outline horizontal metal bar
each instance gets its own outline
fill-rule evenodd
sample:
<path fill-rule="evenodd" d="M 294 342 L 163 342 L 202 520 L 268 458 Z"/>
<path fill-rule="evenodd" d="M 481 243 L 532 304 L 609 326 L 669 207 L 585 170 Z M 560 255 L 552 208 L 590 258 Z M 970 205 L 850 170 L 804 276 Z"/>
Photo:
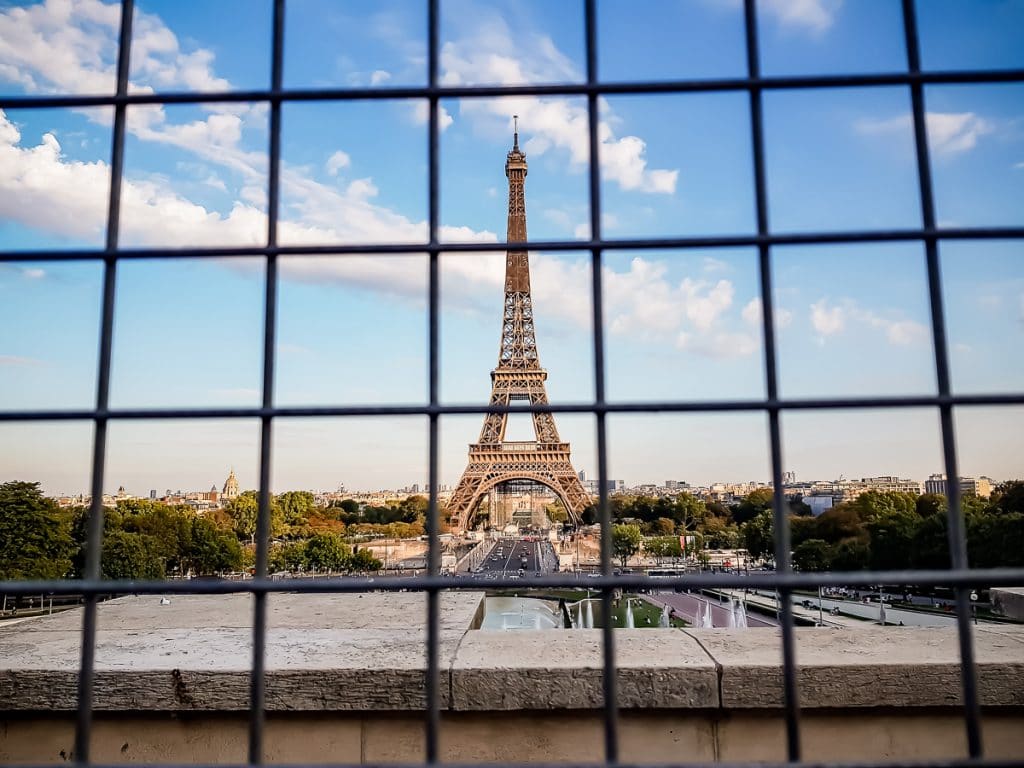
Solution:
<path fill-rule="evenodd" d="M 532 240 L 516 243 L 501 242 L 405 243 L 386 243 L 256 246 L 133 247 L 116 250 L 116 258 L 125 260 L 183 258 L 254 258 L 270 256 L 423 255 L 437 253 L 441 255 L 505 251 L 511 248 L 527 248 L 534 251 L 586 251 L 597 248 L 614 253 L 618 250 L 734 248 L 739 247 L 838 244 L 956 240 L 1007 240 L 1024 238 L 1024 226 L 970 227 L 918 229 L 794 232 L 789 233 L 663 237 L 590 240 Z M 110 255 L 100 247 L 38 250 L 0 250 L 0 262 L 78 261 L 104 259 Z"/>
<path fill-rule="evenodd" d="M 902 761 L 886 760 L 879 762 L 828 762 L 800 760 L 800 768 L 1024 768 L 1024 760 L 976 760 L 964 759 L 921 761 Z M 275 768 L 409 768 L 410 763 L 393 764 L 385 763 L 282 763 L 274 762 Z M 715 768 L 792 768 L 794 763 L 786 762 L 759 761 L 742 763 L 714 762 Z M 547 764 L 530 762 L 530 768 L 608 768 L 606 763 L 555 763 Z M 164 763 L 146 763 L 153 768 L 196 768 L 196 764 Z M 488 768 L 524 768 L 524 763 L 487 762 Z M 52 768 L 52 764 L 13 763 L 10 768 Z M 252 764 L 240 763 L 217 763 L 217 768 L 258 768 Z M 445 768 L 479 768 L 480 764 L 465 764 L 444 762 Z M 124 764 L 109 764 L 90 762 L 91 768 L 123 768 Z M 620 763 L 617 768 L 651 768 L 648 764 Z M 705 765 L 705 763 L 688 762 L 684 760 L 674 765 Z"/>
<path fill-rule="evenodd" d="M 886 86 L 1009 83 L 1024 81 L 1024 69 L 988 70 L 938 71 L 918 73 L 901 72 L 870 74 L 848 74 L 697 79 L 584 83 L 544 83 L 517 85 L 482 84 L 478 85 L 401 86 L 356 88 L 306 88 L 260 89 L 196 92 L 135 93 L 119 96 L 112 94 L 74 95 L 0 96 L 0 109 L 97 107 L 121 104 L 136 105 L 257 102 L 283 102 L 389 100 L 422 98 L 459 99 L 535 96 L 566 96 L 659 94 L 726 91 L 816 89 Z"/>
<path fill-rule="evenodd" d="M 520 579 L 506 578 L 490 580 L 450 576 L 368 577 L 370 576 L 278 580 L 257 578 L 242 580 L 202 579 L 163 581 L 72 580 L 27 581 L 0 581 L 0 594 L 29 596 L 51 593 L 55 595 L 162 594 L 309 593 L 336 593 L 449 590 L 573 588 L 582 587 L 593 589 L 610 588 L 780 588 L 794 589 L 836 586 L 856 587 L 889 584 L 978 587 L 1019 585 L 1024 577 L 1024 568 L 999 568 L 993 569 L 940 570 L 904 570 L 777 574 L 772 572 L 751 572 L 745 575 L 724 573 L 698 573 L 667 577 L 651 577 L 639 574 L 597 575 L 576 579 L 563 576 L 544 576 L 531 579 L 527 585 Z"/>
<path fill-rule="evenodd" d="M 222 419 L 389 416 L 472 415 L 496 413 L 633 413 L 750 412 L 754 411 L 849 410 L 935 407 L 948 405 L 964 407 L 1024 405 L 1024 391 L 1018 392 L 972 394 L 798 398 L 707 401 L 625 401 L 621 402 L 505 405 L 479 404 L 365 405 L 341 406 L 220 407 L 73 409 L 0 410 L 0 422 L 112 420 Z"/>

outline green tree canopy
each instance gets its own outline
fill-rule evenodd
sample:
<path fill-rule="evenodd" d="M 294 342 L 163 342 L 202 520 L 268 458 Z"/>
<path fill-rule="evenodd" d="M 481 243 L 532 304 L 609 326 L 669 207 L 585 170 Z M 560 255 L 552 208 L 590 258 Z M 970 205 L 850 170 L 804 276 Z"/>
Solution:
<path fill-rule="evenodd" d="M 225 511 L 231 520 L 233 528 L 237 536 L 254 542 L 257 525 L 258 513 L 258 495 L 256 491 L 249 490 L 242 493 L 226 505 Z M 281 536 L 285 528 L 284 516 L 280 506 L 272 496 L 270 512 L 270 532 L 271 538 Z"/>
<path fill-rule="evenodd" d="M 620 560 L 622 567 L 626 566 L 628 559 L 639 551 L 642 537 L 640 527 L 636 525 L 621 525 L 613 525 L 612 534 L 612 554 Z"/>
<path fill-rule="evenodd" d="M 746 495 L 740 503 L 733 511 L 733 519 L 738 524 L 742 524 L 752 520 L 763 512 L 772 509 L 773 495 L 772 489 L 765 488 L 752 491 Z"/>
<path fill-rule="evenodd" d="M 281 511 L 283 522 L 289 526 L 302 525 L 306 523 L 308 519 L 316 510 L 314 495 L 308 491 L 289 491 L 276 495 L 275 500 Z"/>
<path fill-rule="evenodd" d="M 305 549 L 305 557 L 310 567 L 325 571 L 341 571 L 347 569 L 350 552 L 348 545 L 343 542 L 340 536 L 333 534 L 319 534 L 312 537 L 307 541 Z"/>
<path fill-rule="evenodd" d="M 793 566 L 798 570 L 804 572 L 820 572 L 829 570 L 832 562 L 832 548 L 827 542 L 821 539 L 808 539 L 799 545 L 793 550 L 792 557 Z"/>
<path fill-rule="evenodd" d="M 0 484 L 0 579 L 50 579 L 63 577 L 71 569 L 74 547 L 72 539 L 70 522 L 53 501 L 43 496 L 38 482 L 11 481 Z"/>
<path fill-rule="evenodd" d="M 103 578 L 110 579 L 141 580 L 157 580 L 165 577 L 165 561 L 158 553 L 155 538 L 148 535 L 117 530 L 105 534 L 102 547 L 101 570 Z"/>
<path fill-rule="evenodd" d="M 755 558 L 774 558 L 773 511 L 769 508 L 762 511 L 753 518 L 741 526 L 741 539 L 749 553 Z"/>

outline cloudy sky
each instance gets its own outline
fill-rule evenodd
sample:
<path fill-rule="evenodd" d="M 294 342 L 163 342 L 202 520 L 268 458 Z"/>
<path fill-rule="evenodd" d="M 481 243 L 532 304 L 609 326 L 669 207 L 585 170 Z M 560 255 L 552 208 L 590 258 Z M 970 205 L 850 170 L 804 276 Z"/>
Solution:
<path fill-rule="evenodd" d="M 615 400 L 756 398 L 765 396 L 756 252 L 734 249 L 605 253 L 608 397 Z M 781 393 L 788 396 L 934 393 L 935 382 L 923 248 L 910 244 L 778 248 L 772 252 Z M 281 260 L 277 404 L 424 403 L 426 396 L 426 256 L 291 257 Z M 256 259 L 131 262 L 119 265 L 111 401 L 114 406 L 256 405 L 260 397 L 264 266 Z M 604 237 L 747 234 L 755 230 L 748 102 L 742 93 L 610 97 L 604 101 L 599 129 Z M 776 232 L 904 228 L 920 225 L 909 92 L 888 87 L 767 93 L 764 101 L 771 228 Z M 423 242 L 427 231 L 426 102 L 398 101 L 284 104 L 279 241 L 285 244 Z M 121 243 L 145 246 L 262 244 L 265 232 L 268 111 L 262 103 L 129 107 Z M 506 193 L 503 165 L 516 113 L 528 159 L 527 204 L 530 236 L 542 239 L 588 238 L 587 117 L 583 98 L 522 98 L 444 100 L 441 116 L 441 225 L 445 241 L 493 241 L 504 237 Z M 0 109 L 0 242 L 4 250 L 100 246 L 104 243 L 112 112 L 104 109 Z M 94 393 L 102 270 L 97 262 L 0 264 L 0 400 L 5 408 L 91 407 Z M 938 219 L 948 226 L 1024 225 L 1024 84 L 928 87 L 925 94 Z M 142 0 L 134 22 L 131 86 L 137 92 L 265 88 L 269 83 L 270 2 Z M 283 76 L 287 87 L 420 85 L 426 81 L 425 10 L 420 2 L 289 0 Z M 574 82 L 585 73 L 581 3 L 442 0 L 441 79 L 446 84 Z M 941 246 L 954 389 L 959 392 L 1021 391 L 1024 381 L 1024 243 L 968 240 Z M 742 5 L 738 0 L 609 1 L 599 4 L 600 77 L 609 80 L 744 76 Z M 0 94 L 112 93 L 119 6 L 99 0 L 0 1 Z M 772 75 L 898 71 L 906 65 L 898 0 L 763 0 L 760 9 L 762 70 Z M 609 417 L 611 474 L 628 482 L 762 480 L 769 477 L 765 418 L 752 414 Z M 426 420 L 281 421 L 275 431 L 274 488 L 396 487 L 426 480 Z M 895 474 L 920 478 L 942 469 L 935 411 L 796 413 L 783 418 L 784 463 L 802 479 Z M 234 466 L 244 486 L 256 486 L 259 425 L 244 420 L 211 423 L 116 423 L 110 430 L 107 485 L 135 491 L 209 487 Z M 485 402 L 498 347 L 502 253 L 442 256 L 442 395 L 444 402 Z M 540 354 L 555 403 L 593 398 L 589 253 L 533 253 L 532 268 Z M 923 65 L 938 70 L 1024 66 L 1024 1 L 928 0 L 919 7 Z M 40 480 L 51 493 L 88 488 L 91 424 L 0 424 L 0 479 Z M 1003 478 L 1023 476 L 1024 409 L 964 409 L 957 412 L 963 472 Z M 482 419 L 474 416 L 442 420 L 442 481 L 455 484 Z M 579 468 L 595 473 L 593 418 L 561 416 L 558 423 Z M 526 436 L 527 424 L 512 423 L 509 436 Z"/>

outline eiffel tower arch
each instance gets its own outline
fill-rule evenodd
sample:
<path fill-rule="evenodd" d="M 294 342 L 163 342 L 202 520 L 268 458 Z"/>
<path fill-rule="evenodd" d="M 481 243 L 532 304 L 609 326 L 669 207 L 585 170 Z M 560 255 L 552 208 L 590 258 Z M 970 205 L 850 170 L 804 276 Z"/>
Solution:
<path fill-rule="evenodd" d="M 468 464 L 446 508 L 453 530 L 467 530 L 470 526 L 479 503 L 490 490 L 505 481 L 530 480 L 546 486 L 562 501 L 571 519 L 578 522 L 583 509 L 592 502 L 572 465 L 570 444 L 561 440 L 552 413 L 532 413 L 535 440 L 529 441 L 505 441 L 508 413 L 486 414 L 478 442 L 469 445 Z M 492 372 L 491 405 L 506 406 L 518 401 L 536 405 L 548 404 L 545 382 L 548 373 L 540 367 L 534 325 L 528 251 L 510 248 L 506 256 L 502 328 L 498 364 Z M 509 185 L 507 239 L 509 243 L 526 242 L 525 178 L 527 174 L 526 155 L 520 150 L 516 129 L 513 148 L 507 155 L 505 170 Z"/>

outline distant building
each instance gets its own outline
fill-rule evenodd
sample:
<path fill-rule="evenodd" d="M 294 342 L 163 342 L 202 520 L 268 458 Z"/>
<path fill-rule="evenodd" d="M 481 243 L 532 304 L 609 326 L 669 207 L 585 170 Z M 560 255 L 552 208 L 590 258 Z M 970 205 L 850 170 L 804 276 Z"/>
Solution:
<path fill-rule="evenodd" d="M 223 487 L 222 494 L 221 494 L 224 501 L 229 501 L 236 498 L 240 495 L 239 485 L 232 467 Z"/>
<path fill-rule="evenodd" d="M 157 492 L 155 489 L 151 489 L 149 495 L 149 497 L 151 501 L 155 501 L 157 498 Z"/>
<path fill-rule="evenodd" d="M 976 477 L 960 477 L 959 481 L 961 493 L 965 495 L 974 495 L 978 497 L 987 499 L 991 496 L 992 486 L 992 480 L 986 476 Z M 947 478 L 945 474 L 932 474 L 924 483 L 925 493 L 948 495 Z"/>

